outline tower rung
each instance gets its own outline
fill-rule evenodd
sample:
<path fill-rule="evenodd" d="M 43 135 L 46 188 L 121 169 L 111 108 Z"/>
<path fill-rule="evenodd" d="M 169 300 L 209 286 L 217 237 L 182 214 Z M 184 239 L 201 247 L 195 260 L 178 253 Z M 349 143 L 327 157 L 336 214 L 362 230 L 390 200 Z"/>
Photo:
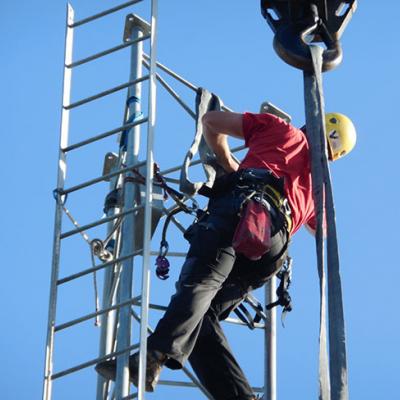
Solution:
<path fill-rule="evenodd" d="M 55 332 L 57 332 L 63 330 L 67 328 L 94 318 L 101 315 L 105 314 L 109 312 L 120 308 L 134 303 L 136 300 L 133 298 L 129 300 L 122 303 L 117 304 L 99 311 L 97 312 L 91 313 L 81 317 L 62 324 L 55 326 Z"/>
<path fill-rule="evenodd" d="M 192 118 L 196 120 L 196 113 L 192 111 L 192 109 L 186 104 L 172 87 L 157 73 L 156 72 L 156 77 L 157 79 L 167 91 L 182 107 Z M 147 61 L 143 60 L 143 64 L 148 70 L 150 67 Z"/>
<path fill-rule="evenodd" d="M 92 137 L 83 141 L 76 143 L 62 149 L 61 150 L 65 153 L 76 149 L 92 143 L 99 140 L 103 139 L 112 135 L 131 128 L 137 125 L 148 122 L 148 118 L 146 117 L 139 120 L 121 126 L 117 128 L 113 129 Z"/>
<path fill-rule="evenodd" d="M 183 78 L 179 75 L 177 74 L 169 68 L 159 62 L 156 62 L 156 66 L 186 86 L 192 90 L 196 92 L 199 88 L 197 87 L 190 82 Z M 148 61 L 150 60 L 150 56 L 147 54 L 143 53 L 143 57 Z"/>
<path fill-rule="evenodd" d="M 57 285 L 61 285 L 68 282 L 79 278 L 86 275 L 108 267 L 116 264 L 138 255 L 142 255 L 142 248 L 130 254 L 116 259 L 115 259 L 103 264 L 93 267 L 63 278 L 57 281 Z M 170 257 L 185 257 L 187 253 L 169 252 L 168 255 Z M 151 255 L 155 256 L 160 253 L 152 250 Z"/>
<path fill-rule="evenodd" d="M 149 34 L 141 37 L 137 39 L 124 43 L 103 51 L 87 57 L 83 59 L 79 60 L 68 65 L 65 66 L 68 68 L 73 68 L 77 66 L 79 66 L 107 55 L 111 54 L 117 51 L 133 45 L 146 40 L 150 38 Z"/>
<path fill-rule="evenodd" d="M 233 318 L 229 317 L 225 319 L 224 322 L 239 325 L 247 326 L 247 324 L 240 320 L 235 318 Z M 265 325 L 260 323 L 254 323 L 254 327 L 257 329 L 265 329 Z"/>
<path fill-rule="evenodd" d="M 56 285 L 61 285 L 63 284 L 79 278 L 88 274 L 95 272 L 113 265 L 119 262 L 121 262 L 133 257 L 141 254 L 142 253 L 142 249 L 141 249 L 122 257 L 113 260 L 103 264 L 101 264 L 95 267 L 90 268 L 58 280 Z"/>
<path fill-rule="evenodd" d="M 118 175 L 143 166 L 147 163 L 145 162 L 141 162 L 130 166 L 126 167 L 108 174 L 104 175 L 101 176 L 82 183 L 78 185 L 62 190 L 59 191 L 60 196 L 62 196 L 76 191 L 81 189 L 92 185 L 103 181 L 107 181 L 108 179 Z"/>
<path fill-rule="evenodd" d="M 60 235 L 61 240 L 81 232 L 106 223 L 118 218 L 132 213 L 144 208 L 144 207 L 145 206 L 141 205 L 140 206 L 134 207 L 122 212 L 109 217 L 103 218 L 92 223 L 82 226 L 79 228 L 69 231 L 66 232 Z"/>
<path fill-rule="evenodd" d="M 74 28 L 85 24 L 94 20 L 98 19 L 102 17 L 118 11 L 130 6 L 138 3 L 142 1 L 143 0 L 133 0 L 128 2 L 127 2 L 102 12 L 78 21 L 72 24 L 68 25 L 69 28 Z"/>
<path fill-rule="evenodd" d="M 139 78 L 117 86 L 92 96 L 88 97 L 76 102 L 62 107 L 66 110 L 70 110 L 72 109 L 88 103 L 116 92 L 134 85 L 149 79 L 149 75 L 145 75 L 145 76 Z"/>
<path fill-rule="evenodd" d="M 59 325 L 55 326 L 54 330 L 57 332 L 63 330 L 67 328 L 86 321 L 94 318 L 101 315 L 128 305 L 140 306 L 141 304 L 137 297 L 128 300 L 124 302 L 111 306 L 99 311 L 91 313 L 86 315 L 67 322 Z M 165 306 L 161 306 L 156 304 L 149 304 L 149 308 L 156 310 L 163 311 L 167 309 Z"/>
<path fill-rule="evenodd" d="M 171 386 L 190 387 L 197 387 L 199 386 L 191 382 L 183 381 L 177 381 L 165 380 L 161 380 L 160 379 L 159 384 L 167 386 Z"/>
<path fill-rule="evenodd" d="M 140 346 L 137 344 L 128 347 L 122 350 L 116 352 L 110 353 L 105 356 L 94 359 L 78 365 L 74 367 L 67 369 L 51 375 L 51 379 L 54 380 L 64 376 L 80 370 L 94 365 L 105 360 L 116 357 L 127 352 L 129 352 L 138 348 Z"/>

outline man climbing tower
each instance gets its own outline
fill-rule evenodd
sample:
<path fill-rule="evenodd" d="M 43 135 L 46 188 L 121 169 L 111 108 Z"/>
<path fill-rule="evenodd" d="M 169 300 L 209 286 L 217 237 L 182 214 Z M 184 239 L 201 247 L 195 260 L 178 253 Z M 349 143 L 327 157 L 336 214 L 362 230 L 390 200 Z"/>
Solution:
<path fill-rule="evenodd" d="M 204 138 L 215 154 L 218 162 L 228 174 L 216 180 L 211 191 L 205 191 L 210 198 L 206 214 L 186 231 L 185 236 L 191 244 L 177 284 L 177 289 L 165 313 L 147 343 L 146 391 L 154 391 L 163 365 L 173 369 L 180 369 L 188 359 L 198 378 L 215 400 L 251 400 L 256 398 L 243 372 L 232 354 L 219 322 L 227 317 L 240 303 L 250 291 L 260 287 L 273 275 L 278 272 L 286 258 L 290 237 L 304 224 L 315 230 L 315 217 L 310 166 L 309 146 L 303 131 L 270 114 L 234 113 L 211 111 L 203 116 Z M 270 236 L 265 254 L 254 257 L 236 252 L 232 244 L 242 207 L 251 194 L 262 203 L 270 221 Z M 329 159 L 335 160 L 350 152 L 355 145 L 356 137 L 354 126 L 348 118 L 340 114 L 326 114 L 326 125 Z M 243 139 L 249 150 L 239 165 L 231 155 L 227 140 L 228 135 Z M 107 379 L 115 379 L 116 373 L 115 359 L 97 364 L 96 370 Z M 130 379 L 137 386 L 139 357 L 137 352 L 129 358 Z"/>

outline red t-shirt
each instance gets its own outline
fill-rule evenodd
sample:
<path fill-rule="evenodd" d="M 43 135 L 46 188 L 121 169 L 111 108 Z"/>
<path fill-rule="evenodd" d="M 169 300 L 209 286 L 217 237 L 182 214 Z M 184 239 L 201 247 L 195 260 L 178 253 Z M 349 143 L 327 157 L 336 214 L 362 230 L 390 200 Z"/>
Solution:
<path fill-rule="evenodd" d="M 238 169 L 253 168 L 266 168 L 272 171 L 278 177 L 283 177 L 285 194 L 291 207 L 293 227 L 291 233 L 296 232 L 304 224 L 309 225 L 311 229 L 315 230 L 315 219 L 314 204 L 312 194 L 312 183 L 310 167 L 309 150 L 307 139 L 302 131 L 287 123 L 282 119 L 270 114 L 259 114 L 245 113 L 243 117 L 243 132 L 246 146 L 249 150 Z"/>

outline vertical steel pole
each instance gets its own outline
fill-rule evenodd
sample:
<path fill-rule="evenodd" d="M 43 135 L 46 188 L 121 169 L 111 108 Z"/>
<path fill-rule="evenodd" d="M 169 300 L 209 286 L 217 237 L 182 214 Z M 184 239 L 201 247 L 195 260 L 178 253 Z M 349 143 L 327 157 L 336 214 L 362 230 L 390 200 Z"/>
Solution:
<path fill-rule="evenodd" d="M 117 311 L 115 310 L 102 315 L 101 320 L 101 329 L 99 349 L 99 356 L 101 357 L 112 352 L 115 339 L 114 335 L 115 331 Z M 102 305 L 102 310 L 116 303 L 115 289 L 113 294 L 112 289 L 117 276 L 115 270 L 115 266 L 109 266 L 104 272 L 103 298 Z M 100 375 L 97 376 L 97 383 L 96 400 L 105 400 L 107 393 L 107 380 Z M 109 185 L 110 191 L 116 189 L 119 176 L 112 178 Z M 108 233 L 111 232 L 116 222 L 114 220 L 108 224 Z M 118 212 L 116 208 L 112 208 L 107 214 L 107 216 L 111 216 Z M 117 235 L 114 234 L 115 248 L 116 250 L 117 242 Z M 116 165 L 111 171 L 118 169 Z M 115 249 L 114 254 L 116 254 Z"/>
<path fill-rule="evenodd" d="M 45 357 L 45 364 L 43 394 L 43 400 L 51 400 L 53 363 L 54 337 L 54 331 L 56 316 L 57 294 L 57 282 L 59 274 L 59 267 L 61 244 L 60 238 L 62 223 L 62 196 L 57 192 L 56 199 L 55 221 L 53 245 L 52 267 L 50 287 L 50 294 L 48 320 L 47 335 Z M 66 66 L 72 63 L 73 35 L 73 28 L 70 28 L 74 21 L 74 11 L 71 5 L 67 3 L 66 23 L 65 46 L 63 84 L 63 93 L 61 119 L 60 134 L 60 143 L 58 165 L 57 189 L 63 189 L 66 176 L 67 163 L 66 162 L 66 156 L 62 149 L 68 146 L 69 122 L 69 111 L 64 108 L 70 104 L 72 70 Z"/>
<path fill-rule="evenodd" d="M 265 361 L 264 396 L 264 400 L 277 400 L 276 354 L 277 337 L 276 326 L 276 307 L 274 307 L 270 310 L 266 311 L 267 319 L 265 330 Z M 274 275 L 270 280 L 265 287 L 265 295 L 266 305 L 276 301 L 276 276 Z"/>
<path fill-rule="evenodd" d="M 149 88 L 148 111 L 149 115 L 147 136 L 147 157 L 145 207 L 144 226 L 143 249 L 142 280 L 141 314 L 140 335 L 140 351 L 139 374 L 138 399 L 143 400 L 144 398 L 146 362 L 147 338 L 148 315 L 149 307 L 150 275 L 151 228 L 153 176 L 153 152 L 156 112 L 156 56 L 157 34 L 158 0 L 152 0 L 151 5 L 151 26 L 150 49 Z"/>
<path fill-rule="evenodd" d="M 129 359 L 129 353 L 125 353 L 117 358 L 117 371 L 115 389 L 116 398 L 119 399 L 128 396 L 129 392 L 129 371 L 128 367 Z M 122 350 L 126 348 L 130 345 L 131 330 L 131 321 L 130 306 L 125 306 L 120 309 L 119 314 L 119 327 L 117 337 L 117 350 Z M 122 234 L 122 240 L 121 257 L 133 253 L 135 240 L 135 214 L 129 214 L 124 219 L 121 230 Z M 133 258 L 122 262 L 121 269 L 121 277 L 119 289 L 119 302 L 123 302 L 129 300 L 132 296 Z M 140 124 L 129 130 L 127 135 L 126 164 L 131 165 L 137 163 L 138 159 L 140 140 Z M 130 80 L 134 80 L 142 76 L 142 41 L 131 47 L 131 63 Z M 137 115 L 140 111 L 141 84 L 137 84 L 128 88 L 128 116 Z M 131 181 L 125 179 L 134 176 L 133 172 L 127 172 L 125 175 L 124 190 L 124 208 L 128 209 L 133 206 L 136 198 L 137 185 Z M 138 25 L 132 26 L 131 39 L 134 40 L 142 36 L 143 32 Z"/>

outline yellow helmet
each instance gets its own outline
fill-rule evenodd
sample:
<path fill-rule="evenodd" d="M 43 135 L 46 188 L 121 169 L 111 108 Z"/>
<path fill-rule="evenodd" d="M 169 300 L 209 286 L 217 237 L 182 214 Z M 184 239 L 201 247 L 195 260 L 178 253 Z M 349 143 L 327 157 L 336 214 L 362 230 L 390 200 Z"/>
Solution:
<path fill-rule="evenodd" d="M 356 141 L 356 130 L 351 120 L 345 115 L 338 113 L 327 113 L 325 116 L 326 133 L 329 151 L 329 156 L 330 160 L 334 161 L 349 153 L 354 148 Z"/>

